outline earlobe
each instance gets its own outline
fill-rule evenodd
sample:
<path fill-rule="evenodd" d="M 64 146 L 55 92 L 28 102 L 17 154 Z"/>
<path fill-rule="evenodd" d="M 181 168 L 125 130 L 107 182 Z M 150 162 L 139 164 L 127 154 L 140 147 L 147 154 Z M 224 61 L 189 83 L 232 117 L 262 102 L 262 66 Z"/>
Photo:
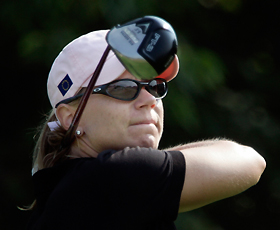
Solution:
<path fill-rule="evenodd" d="M 57 109 L 56 111 L 56 115 L 61 124 L 61 125 L 66 131 L 70 127 L 72 120 L 74 116 L 75 110 L 70 106 L 66 104 L 60 104 Z"/>
<path fill-rule="evenodd" d="M 77 137 L 81 137 L 84 133 L 82 128 L 80 127 L 78 127 L 76 131 L 76 135 Z"/>

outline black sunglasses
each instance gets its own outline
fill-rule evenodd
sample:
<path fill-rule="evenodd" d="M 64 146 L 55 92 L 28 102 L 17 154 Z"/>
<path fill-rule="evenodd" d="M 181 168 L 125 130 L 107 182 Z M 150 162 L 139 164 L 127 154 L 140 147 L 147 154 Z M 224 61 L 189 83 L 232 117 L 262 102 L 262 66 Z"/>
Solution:
<path fill-rule="evenodd" d="M 92 94 L 101 94 L 109 96 L 116 99 L 127 101 L 131 101 L 137 98 L 142 88 L 145 87 L 146 90 L 157 99 L 163 99 L 166 95 L 168 90 L 167 83 L 164 79 L 160 78 L 156 78 L 147 82 L 142 82 L 130 79 L 124 79 L 116 80 L 106 84 L 97 87 L 93 89 Z M 83 96 L 83 94 L 78 94 L 78 95 L 68 98 L 59 102 L 55 107 L 56 108 L 61 104 L 67 104 Z"/>

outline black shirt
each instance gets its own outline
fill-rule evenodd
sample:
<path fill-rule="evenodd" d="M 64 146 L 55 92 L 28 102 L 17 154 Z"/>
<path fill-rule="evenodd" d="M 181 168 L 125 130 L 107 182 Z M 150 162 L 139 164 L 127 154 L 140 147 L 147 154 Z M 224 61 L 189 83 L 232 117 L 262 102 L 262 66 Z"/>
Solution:
<path fill-rule="evenodd" d="M 126 148 L 121 151 L 116 151 L 110 150 L 100 153 L 97 158 L 79 158 L 66 161 L 54 167 L 41 170 L 33 175 L 35 190 L 35 196 L 37 200 L 37 206 L 26 229 L 70 230 L 75 229 L 83 230 L 88 229 L 98 230 L 102 229 L 123 230 L 144 230 L 154 229 L 152 230 L 176 229 L 173 222 L 177 218 L 179 203 L 185 175 L 185 161 L 181 152 L 177 151 L 170 152 L 157 150 L 149 148 Z"/>

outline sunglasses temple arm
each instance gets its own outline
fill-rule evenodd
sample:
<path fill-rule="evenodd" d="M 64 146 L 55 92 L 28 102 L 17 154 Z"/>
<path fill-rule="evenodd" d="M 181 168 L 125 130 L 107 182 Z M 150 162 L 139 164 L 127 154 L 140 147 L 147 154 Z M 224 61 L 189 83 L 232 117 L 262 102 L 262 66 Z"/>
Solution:
<path fill-rule="evenodd" d="M 96 82 L 98 78 L 103 67 L 107 57 L 111 49 L 109 45 L 108 45 L 101 58 L 96 68 L 87 88 L 85 92 L 82 97 L 75 114 L 73 118 L 72 122 L 66 134 L 62 144 L 62 148 L 69 147 L 73 141 L 74 140 L 75 132 L 78 126 L 81 117 L 84 110 L 89 97 L 92 92 Z"/>

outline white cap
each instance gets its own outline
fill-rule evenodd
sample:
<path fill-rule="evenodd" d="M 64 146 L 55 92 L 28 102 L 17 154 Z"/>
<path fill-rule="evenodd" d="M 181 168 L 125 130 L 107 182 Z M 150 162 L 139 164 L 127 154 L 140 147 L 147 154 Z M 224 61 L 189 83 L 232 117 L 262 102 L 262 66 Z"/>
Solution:
<path fill-rule="evenodd" d="M 105 39 L 106 35 L 109 30 L 99 30 L 84 35 L 76 39 L 67 45 L 59 54 L 55 60 L 51 68 L 48 79 L 47 86 L 49 99 L 53 109 L 57 103 L 65 99 L 73 96 L 83 87 L 87 87 L 92 76 L 108 44 Z M 100 85 L 105 84 L 114 80 L 120 76 L 125 71 L 124 67 L 112 51 L 110 51 L 103 68 L 97 80 L 96 85 Z"/>

